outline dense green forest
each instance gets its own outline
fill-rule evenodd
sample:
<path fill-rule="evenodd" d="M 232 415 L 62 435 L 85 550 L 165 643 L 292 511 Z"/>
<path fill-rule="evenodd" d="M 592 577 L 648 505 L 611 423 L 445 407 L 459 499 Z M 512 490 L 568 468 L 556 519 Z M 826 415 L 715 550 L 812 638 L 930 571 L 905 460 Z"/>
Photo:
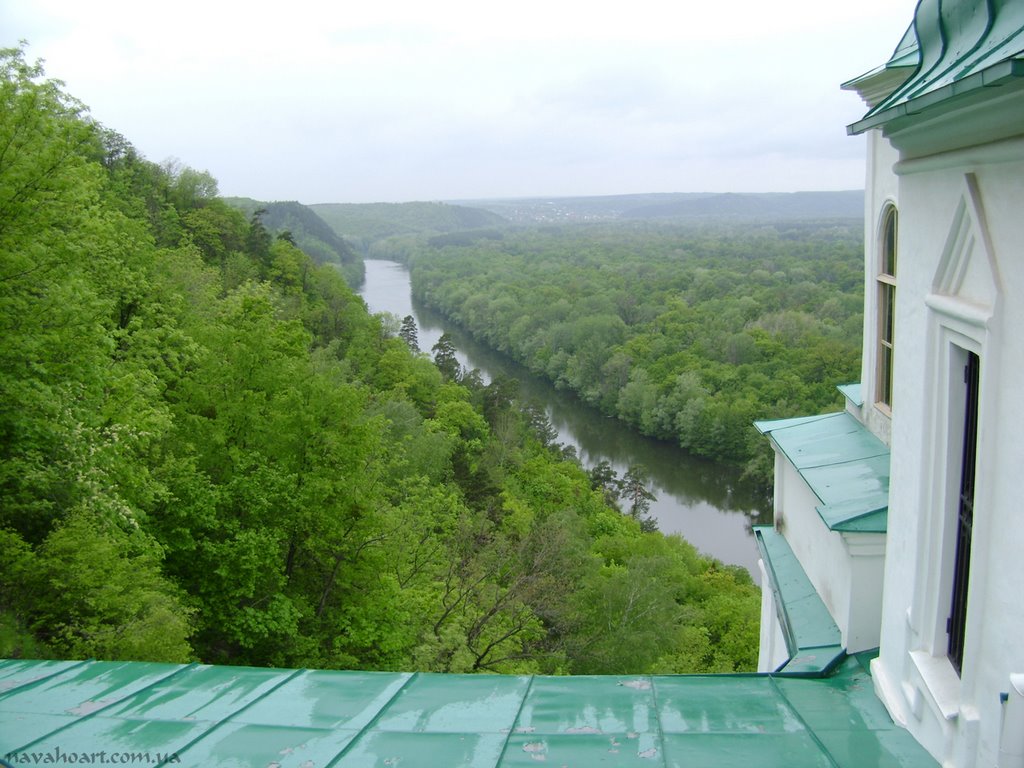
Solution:
<path fill-rule="evenodd" d="M 749 477 L 767 485 L 772 477 L 771 449 L 750 425 L 757 419 L 802 415 L 842 407 L 836 385 L 858 379 L 861 337 L 862 273 L 860 221 L 838 220 L 766 224 L 660 225 L 649 222 L 552 226 L 508 229 L 496 236 L 436 237 L 398 243 L 394 255 L 410 262 L 414 295 L 491 345 L 603 411 L 636 426 L 644 434 L 673 441 L 694 454 L 746 466 Z"/>
<path fill-rule="evenodd" d="M 753 669 L 757 650 L 759 594 L 745 572 L 702 557 L 682 539 L 645 531 L 633 513 L 644 496 L 599 472 L 588 474 L 552 443 L 542 415 L 523 407 L 509 381 L 485 385 L 456 368 L 441 345 L 436 363 L 371 317 L 332 264 L 318 265 L 291 242 L 218 198 L 216 181 L 205 171 L 147 161 L 124 138 L 91 120 L 86 109 L 15 48 L 0 51 L 0 549 L 0 656 L 165 660 L 370 669 L 579 673 Z"/>
<path fill-rule="evenodd" d="M 358 255 L 352 245 L 341 237 L 309 207 L 294 201 L 276 202 L 264 202 L 246 198 L 221 198 L 230 205 L 241 210 L 248 219 L 258 215 L 263 226 L 272 234 L 282 236 L 312 258 L 318 264 L 330 263 L 338 265 L 350 285 L 358 285 L 364 278 L 364 267 L 362 258 Z"/>

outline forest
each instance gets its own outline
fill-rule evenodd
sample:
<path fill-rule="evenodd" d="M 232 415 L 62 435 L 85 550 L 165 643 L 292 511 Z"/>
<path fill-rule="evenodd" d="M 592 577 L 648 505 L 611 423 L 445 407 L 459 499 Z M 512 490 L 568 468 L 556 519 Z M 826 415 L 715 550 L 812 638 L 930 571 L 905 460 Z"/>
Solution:
<path fill-rule="evenodd" d="M 605 413 L 628 422 L 644 434 L 676 443 L 693 454 L 744 466 L 748 477 L 767 487 L 772 479 L 772 452 L 751 422 L 841 409 L 837 385 L 859 380 L 863 280 L 861 221 L 842 219 L 773 222 L 659 223 L 649 221 L 514 227 L 500 231 L 391 240 L 392 254 L 409 262 L 414 295 L 479 338 Z"/>
<path fill-rule="evenodd" d="M 248 216 L 218 197 L 215 178 L 182 164 L 147 161 L 126 138 L 92 120 L 87 109 L 18 48 L 0 50 L 0 546 L 0 657 L 124 659 L 360 669 L 522 673 L 625 673 L 753 670 L 757 653 L 760 594 L 744 570 L 703 557 L 688 543 L 642 524 L 642 490 L 600 473 L 587 473 L 552 440 L 542 415 L 524 405 L 509 381 L 482 382 L 453 365 L 441 344 L 435 359 L 414 349 L 412 326 L 396 332 L 368 313 L 334 263 L 316 263 L 286 232 L 272 233 L 257 210 Z M 673 328 L 700 330 L 685 304 L 659 294 L 672 313 L 658 327 L 643 305 L 604 291 L 586 300 L 582 284 L 562 284 L 554 306 L 595 300 L 593 317 L 578 334 L 568 310 L 558 328 L 571 339 L 558 375 L 610 362 L 581 353 L 609 324 L 625 344 L 627 328 L 646 329 L 627 351 L 650 362 L 650 384 L 659 388 L 665 375 L 655 354 Z M 447 257 L 455 277 L 483 285 L 469 267 L 487 258 L 457 261 L 443 248 L 416 267 L 426 288 L 442 291 L 437 272 Z M 776 339 L 775 331 L 752 329 L 735 353 L 750 354 Z M 528 323 L 516 326 L 515 339 L 531 337 Z M 766 269 L 765 292 L 777 279 Z M 646 384 L 630 370 L 629 384 Z"/>

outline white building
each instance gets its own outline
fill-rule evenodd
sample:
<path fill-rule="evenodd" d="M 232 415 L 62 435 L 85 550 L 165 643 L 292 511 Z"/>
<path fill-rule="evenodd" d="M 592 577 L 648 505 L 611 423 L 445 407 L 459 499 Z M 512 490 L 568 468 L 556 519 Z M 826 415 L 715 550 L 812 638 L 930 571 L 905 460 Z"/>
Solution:
<path fill-rule="evenodd" d="M 845 387 L 847 413 L 759 424 L 776 447 L 776 526 L 759 532 L 766 568 L 760 668 L 765 671 L 805 663 L 809 655 L 824 669 L 836 647 L 818 641 L 805 613 L 824 608 L 847 653 L 879 646 L 871 668 L 876 690 L 895 722 L 906 727 L 943 766 L 1024 766 L 1024 676 L 1024 609 L 1024 495 L 1018 473 L 1024 473 L 1024 342 L 1015 334 L 1024 329 L 1024 0 L 920 0 L 912 25 L 887 64 L 844 85 L 865 99 L 870 111 L 848 130 L 868 136 L 865 235 L 865 326 L 861 384 Z M 814 595 L 802 597 L 798 583 L 813 586 Z"/>

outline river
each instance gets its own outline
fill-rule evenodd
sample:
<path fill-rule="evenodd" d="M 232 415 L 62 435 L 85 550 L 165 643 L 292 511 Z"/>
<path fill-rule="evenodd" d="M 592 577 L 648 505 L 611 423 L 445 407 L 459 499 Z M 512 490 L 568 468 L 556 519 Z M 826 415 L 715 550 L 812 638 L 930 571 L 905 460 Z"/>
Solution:
<path fill-rule="evenodd" d="M 651 513 L 664 533 L 679 533 L 703 552 L 727 563 L 745 567 L 758 582 L 758 554 L 750 526 L 770 522 L 770 501 L 747 484 L 740 482 L 738 470 L 691 456 L 673 444 L 644 437 L 615 419 L 607 418 L 575 397 L 532 375 L 527 369 L 482 345 L 439 314 L 412 300 L 408 270 L 396 261 L 365 260 L 365 281 L 359 293 L 373 313 L 388 312 L 400 319 L 411 314 L 417 321 L 419 346 L 427 354 L 445 331 L 453 338 L 461 365 L 479 369 L 485 381 L 501 374 L 519 379 L 521 396 L 543 403 L 560 442 L 574 446 L 583 465 L 588 468 L 607 460 L 621 477 L 633 465 L 642 464 L 650 478 L 649 489 L 658 497 L 651 505 Z"/>

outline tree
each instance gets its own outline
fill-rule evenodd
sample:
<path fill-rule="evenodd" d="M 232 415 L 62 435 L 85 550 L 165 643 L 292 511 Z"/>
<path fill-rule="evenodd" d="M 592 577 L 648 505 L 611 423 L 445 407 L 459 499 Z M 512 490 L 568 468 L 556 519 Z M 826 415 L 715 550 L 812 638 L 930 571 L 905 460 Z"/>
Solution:
<path fill-rule="evenodd" d="M 267 265 L 270 260 L 270 250 L 273 239 L 263 223 L 262 219 L 266 212 L 266 208 L 260 208 L 254 212 L 250 218 L 249 229 L 246 239 L 246 249 L 249 254 L 262 264 Z"/>
<path fill-rule="evenodd" d="M 628 505 L 627 514 L 640 523 L 642 531 L 657 531 L 657 521 L 648 515 L 650 508 L 650 503 L 658 498 L 647 488 L 649 477 L 643 465 L 633 465 L 628 469 L 621 482 L 621 497 Z"/>
<path fill-rule="evenodd" d="M 601 460 L 589 470 L 588 475 L 592 489 L 600 491 L 603 495 L 608 505 L 612 506 L 616 505 L 622 491 L 622 482 L 608 460 Z"/>
<path fill-rule="evenodd" d="M 447 381 L 458 381 L 461 374 L 461 366 L 457 358 L 454 343 L 449 334 L 444 333 L 432 348 L 435 364 Z"/>
<path fill-rule="evenodd" d="M 402 338 L 413 352 L 419 352 L 418 335 L 418 331 L 415 319 L 412 315 L 406 315 L 402 320 L 401 326 L 399 332 L 399 337 Z"/>
<path fill-rule="evenodd" d="M 141 530 L 125 531 L 88 513 L 76 513 L 51 533 L 30 562 L 22 564 L 24 581 L 17 587 L 25 604 L 22 610 L 30 626 L 57 654 L 72 658 L 96 657 L 105 659 L 186 662 L 193 655 L 188 640 L 193 612 L 183 606 L 179 591 L 161 574 L 159 546 Z"/>
<path fill-rule="evenodd" d="M 183 212 L 191 209 L 198 208 L 214 200 L 218 193 L 218 186 L 216 180 L 206 171 L 198 171 L 185 165 L 175 158 L 166 160 L 162 167 L 169 181 L 169 193 L 171 202 L 178 210 Z"/>
<path fill-rule="evenodd" d="M 557 429 L 552 425 L 545 406 L 540 401 L 532 400 L 521 406 L 529 429 L 545 448 L 555 447 L 559 434 Z"/>

